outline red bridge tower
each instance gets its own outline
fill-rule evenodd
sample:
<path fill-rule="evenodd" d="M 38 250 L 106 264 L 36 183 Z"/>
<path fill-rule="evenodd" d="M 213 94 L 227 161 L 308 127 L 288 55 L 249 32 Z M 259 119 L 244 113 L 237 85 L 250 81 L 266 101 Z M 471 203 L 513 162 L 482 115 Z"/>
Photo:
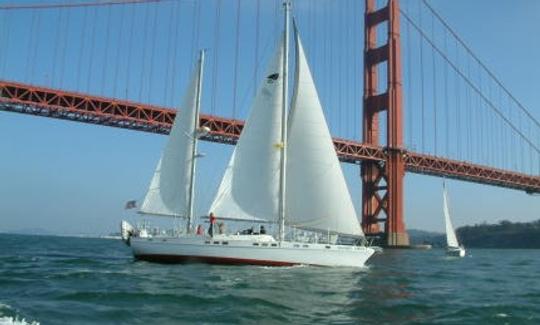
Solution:
<path fill-rule="evenodd" d="M 387 155 L 386 159 L 381 162 L 363 160 L 361 167 L 361 173 L 363 186 L 362 209 L 362 226 L 365 233 L 369 235 L 380 234 L 379 223 L 384 223 L 385 242 L 389 246 L 409 246 L 409 239 L 404 225 L 403 206 L 405 163 L 405 150 L 403 146 L 401 55 L 400 45 L 399 0 L 389 0 L 387 6 L 377 9 L 375 5 L 375 0 L 366 0 L 365 26 L 364 73 L 363 124 L 363 141 L 367 144 L 380 146 L 379 113 L 386 111 L 387 115 L 387 142 L 385 148 Z M 387 64 L 387 90 L 378 89 L 378 65 Z M 386 44 L 377 47 L 377 26 L 383 23 L 387 23 L 388 34 Z"/>

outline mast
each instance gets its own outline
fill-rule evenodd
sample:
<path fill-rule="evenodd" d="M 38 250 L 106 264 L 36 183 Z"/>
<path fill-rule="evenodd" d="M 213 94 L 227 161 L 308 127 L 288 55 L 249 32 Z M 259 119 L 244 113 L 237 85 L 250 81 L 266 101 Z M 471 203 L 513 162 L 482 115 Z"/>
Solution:
<path fill-rule="evenodd" d="M 279 225 L 279 240 L 281 243 L 284 239 L 285 233 L 285 222 L 286 200 L 285 191 L 286 193 L 286 164 L 287 158 L 286 154 L 287 138 L 287 126 L 288 104 L 288 66 L 289 62 L 288 58 L 289 50 L 289 30 L 290 0 L 284 0 L 283 4 L 284 10 L 284 35 L 283 40 L 284 42 L 283 51 L 284 49 L 282 79 L 282 95 L 281 140 L 280 148 L 281 152 L 280 167 L 279 192 L 279 217 L 278 221 Z"/>
<path fill-rule="evenodd" d="M 201 49 L 200 54 L 198 68 L 198 83 L 196 89 L 196 98 L 194 120 L 194 128 L 191 133 L 192 144 L 190 172 L 188 199 L 188 203 L 187 226 L 186 224 L 187 233 L 191 233 L 192 229 L 193 220 L 194 214 L 194 204 L 195 182 L 196 161 L 198 136 L 199 122 L 200 107 L 202 87 L 205 51 Z"/>

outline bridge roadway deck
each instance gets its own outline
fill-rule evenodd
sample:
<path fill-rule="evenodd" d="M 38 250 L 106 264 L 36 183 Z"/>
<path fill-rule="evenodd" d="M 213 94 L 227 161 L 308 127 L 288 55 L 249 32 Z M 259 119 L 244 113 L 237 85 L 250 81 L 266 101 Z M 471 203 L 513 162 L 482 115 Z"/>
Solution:
<path fill-rule="evenodd" d="M 0 80 L 0 110 L 109 126 L 168 135 L 171 124 L 177 112 L 172 109 L 127 101 L 94 96 L 82 93 L 65 91 Z M 540 176 L 524 174 L 456 160 L 402 150 L 408 172 L 437 176 L 525 191 L 529 193 L 540 193 Z M 336 151 L 341 161 L 358 164 L 364 160 L 385 161 L 388 148 L 368 145 L 358 142 L 344 139 L 334 138 Z M 211 131 L 203 140 L 228 144 L 235 144 L 243 126 L 243 121 L 208 115 L 201 115 L 201 125 L 209 127 Z"/>

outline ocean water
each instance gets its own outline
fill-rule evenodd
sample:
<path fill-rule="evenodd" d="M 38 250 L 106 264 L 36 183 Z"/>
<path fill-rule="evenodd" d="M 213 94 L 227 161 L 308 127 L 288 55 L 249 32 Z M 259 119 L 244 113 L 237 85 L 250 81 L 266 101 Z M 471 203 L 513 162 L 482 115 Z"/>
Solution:
<path fill-rule="evenodd" d="M 443 250 L 420 251 L 406 250 L 389 250 L 371 259 L 368 268 L 362 269 L 303 267 L 274 268 L 253 266 L 167 265 L 133 261 L 128 248 L 120 240 L 0 234 L 0 324 L 224 324 L 228 323 L 249 324 L 257 323 L 334 324 L 540 324 L 540 250 L 494 250 L 470 249 L 468 257 L 461 259 L 445 258 Z"/>

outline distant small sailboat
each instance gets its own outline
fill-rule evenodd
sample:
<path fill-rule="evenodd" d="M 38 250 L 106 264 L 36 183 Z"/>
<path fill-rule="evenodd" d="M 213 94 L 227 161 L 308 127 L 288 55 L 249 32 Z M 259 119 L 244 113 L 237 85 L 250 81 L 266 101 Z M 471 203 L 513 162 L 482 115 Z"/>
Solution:
<path fill-rule="evenodd" d="M 445 183 L 443 181 L 443 207 L 445 219 L 446 234 L 447 244 L 447 249 L 446 254 L 449 256 L 464 257 L 466 252 L 464 246 L 459 244 L 457 239 L 456 234 L 451 221 L 450 216 L 448 204 L 448 196 Z"/>

